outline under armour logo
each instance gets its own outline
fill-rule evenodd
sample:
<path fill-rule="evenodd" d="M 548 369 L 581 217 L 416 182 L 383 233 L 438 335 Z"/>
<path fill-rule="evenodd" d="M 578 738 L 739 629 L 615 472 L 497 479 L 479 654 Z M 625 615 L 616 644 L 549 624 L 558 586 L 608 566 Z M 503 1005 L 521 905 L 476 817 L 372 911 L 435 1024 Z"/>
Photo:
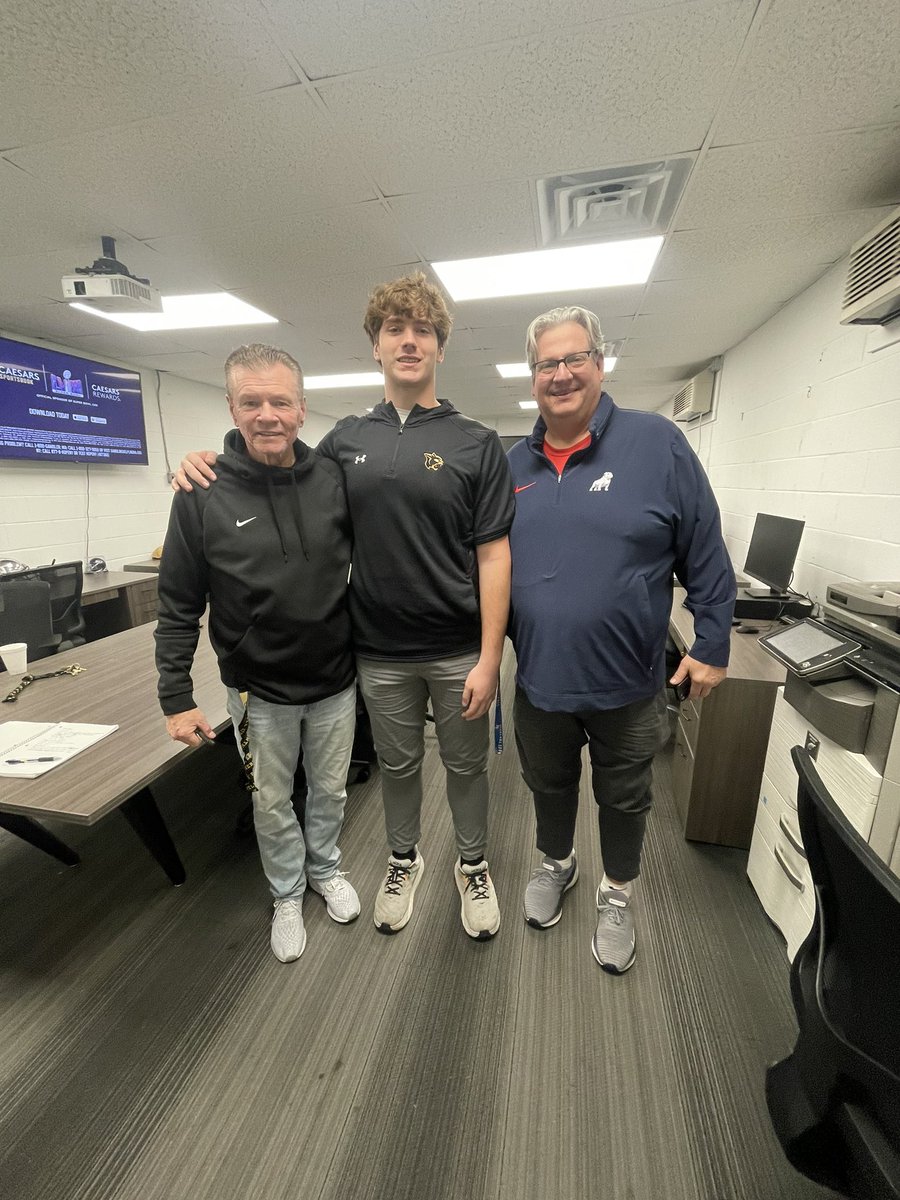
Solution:
<path fill-rule="evenodd" d="M 365 463 L 366 459 L 366 454 L 363 454 L 355 456 L 354 463 L 358 465 L 359 464 Z"/>
<path fill-rule="evenodd" d="M 440 469 L 444 466 L 444 461 L 441 456 L 433 452 L 424 452 L 424 462 L 427 469 L 432 471 L 436 471 Z"/>
<path fill-rule="evenodd" d="M 610 486 L 613 476 L 612 472 L 606 471 L 600 478 L 593 481 L 589 489 L 590 492 L 609 491 Z"/>

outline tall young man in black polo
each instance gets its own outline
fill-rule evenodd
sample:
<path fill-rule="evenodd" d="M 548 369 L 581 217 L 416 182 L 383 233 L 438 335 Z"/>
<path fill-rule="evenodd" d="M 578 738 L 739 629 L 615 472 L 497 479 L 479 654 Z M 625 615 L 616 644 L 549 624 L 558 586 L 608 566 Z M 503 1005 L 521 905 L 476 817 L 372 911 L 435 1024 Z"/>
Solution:
<path fill-rule="evenodd" d="M 381 932 L 396 933 L 407 925 L 426 862 L 419 848 L 426 707 L 430 698 L 459 854 L 453 869 L 466 934 L 483 941 L 499 929 L 500 912 L 487 860 L 489 709 L 495 695 L 508 612 L 510 567 L 508 535 L 514 511 L 509 469 L 496 433 L 436 397 L 436 366 L 442 361 L 452 322 L 442 295 L 421 273 L 379 286 L 369 299 L 364 326 L 384 375 L 385 399 L 368 414 L 344 419 L 319 443 L 318 453 L 339 463 L 345 478 L 354 534 L 350 600 L 359 682 L 370 715 L 381 772 L 389 861 L 375 904 L 374 921 Z M 207 456 L 190 456 L 196 482 L 210 476 Z"/>

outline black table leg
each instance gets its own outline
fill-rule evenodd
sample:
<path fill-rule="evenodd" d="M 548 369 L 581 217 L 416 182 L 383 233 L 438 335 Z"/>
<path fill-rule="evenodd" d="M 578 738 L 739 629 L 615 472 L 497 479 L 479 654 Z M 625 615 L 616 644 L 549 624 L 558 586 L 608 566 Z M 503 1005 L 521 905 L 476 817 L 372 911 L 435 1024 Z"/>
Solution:
<path fill-rule="evenodd" d="M 187 877 L 176 848 L 149 788 L 143 788 L 121 805 L 119 810 L 165 872 L 172 883 L 176 885 L 183 883 Z"/>
<path fill-rule="evenodd" d="M 0 828 L 4 829 L 69 866 L 79 864 L 81 860 L 78 854 L 62 841 L 35 821 L 20 814 L 0 813 Z"/>

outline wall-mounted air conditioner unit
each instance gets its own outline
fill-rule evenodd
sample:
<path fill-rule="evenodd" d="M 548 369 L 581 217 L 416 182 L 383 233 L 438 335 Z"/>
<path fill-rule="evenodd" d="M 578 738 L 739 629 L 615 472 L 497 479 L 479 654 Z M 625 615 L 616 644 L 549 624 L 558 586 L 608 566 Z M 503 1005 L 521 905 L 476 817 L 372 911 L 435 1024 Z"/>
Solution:
<path fill-rule="evenodd" d="M 852 248 L 841 310 L 841 323 L 884 325 L 900 316 L 900 209 L 898 209 Z"/>
<path fill-rule="evenodd" d="M 693 378 L 675 395 L 673 403 L 673 420 L 681 422 L 686 422 L 705 414 L 711 410 L 714 379 L 713 370 L 706 369 Z"/>

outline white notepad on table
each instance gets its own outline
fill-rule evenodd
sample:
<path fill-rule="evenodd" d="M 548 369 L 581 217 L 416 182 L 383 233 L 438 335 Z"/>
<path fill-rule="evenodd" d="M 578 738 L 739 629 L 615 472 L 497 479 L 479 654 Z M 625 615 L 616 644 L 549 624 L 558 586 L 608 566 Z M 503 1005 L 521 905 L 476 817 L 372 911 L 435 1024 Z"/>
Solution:
<path fill-rule="evenodd" d="M 31 722 L 7 721 L 0 724 L 0 777 L 36 778 L 78 754 L 118 729 L 117 725 L 84 724 L 61 722 Z"/>

